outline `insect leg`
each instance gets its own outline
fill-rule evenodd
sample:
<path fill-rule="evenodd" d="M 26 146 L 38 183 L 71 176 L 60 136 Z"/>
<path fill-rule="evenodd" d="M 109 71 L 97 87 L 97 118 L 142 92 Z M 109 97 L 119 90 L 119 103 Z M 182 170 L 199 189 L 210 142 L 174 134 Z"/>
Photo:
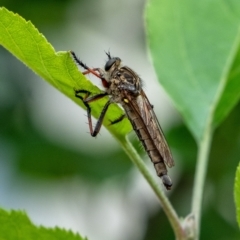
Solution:
<path fill-rule="evenodd" d="M 77 64 L 78 64 L 85 69 L 86 69 L 86 71 L 82 73 L 85 74 L 92 73 L 92 74 L 101 79 L 103 79 L 99 73 L 97 72 L 98 70 L 98 68 L 94 68 L 92 69 L 90 68 L 79 59 L 78 58 L 74 52 L 72 51 L 70 51 L 70 52 L 73 57 L 73 58 Z"/>
<path fill-rule="evenodd" d="M 126 114 L 122 114 L 120 117 L 112 121 L 110 119 L 110 125 L 113 125 L 123 120 L 126 116 Z"/>
<path fill-rule="evenodd" d="M 91 71 L 87 70 L 81 73 L 85 75 L 88 74 L 93 72 Z M 98 68 L 93 68 L 90 70 L 97 71 L 98 71 Z"/>
<path fill-rule="evenodd" d="M 109 85 L 108 81 L 104 78 L 102 77 L 102 73 L 100 69 L 98 68 L 90 68 L 79 59 L 78 58 L 74 52 L 72 51 L 69 52 L 72 54 L 72 55 L 76 63 L 83 67 L 83 68 L 87 70 L 81 73 L 85 74 L 83 75 L 91 73 L 100 79 L 101 79 L 102 83 L 105 88 L 108 88 L 109 86 Z"/>
<path fill-rule="evenodd" d="M 90 134 L 94 137 L 97 136 L 97 135 L 99 132 L 103 122 L 103 120 L 108 108 L 111 103 L 110 99 L 104 106 L 100 115 L 99 119 L 97 121 L 96 125 L 92 134 Z"/>
<path fill-rule="evenodd" d="M 97 100 L 109 94 L 105 93 L 101 93 L 90 97 L 89 96 L 91 93 L 89 91 L 85 90 L 75 90 L 75 96 L 83 101 L 83 103 L 87 109 L 87 113 L 89 128 L 91 136 L 95 136 L 99 133 L 103 120 L 103 119 L 110 104 L 111 103 L 110 100 L 106 103 L 101 113 L 96 125 L 94 129 L 93 128 L 91 114 L 91 108 L 89 105 L 89 103 Z M 84 97 L 78 94 L 83 93 L 87 94 Z"/>

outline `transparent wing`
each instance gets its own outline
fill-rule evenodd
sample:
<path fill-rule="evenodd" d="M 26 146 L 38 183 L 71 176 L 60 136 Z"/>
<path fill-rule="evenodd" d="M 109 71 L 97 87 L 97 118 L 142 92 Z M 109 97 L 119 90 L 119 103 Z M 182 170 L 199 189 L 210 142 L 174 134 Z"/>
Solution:
<path fill-rule="evenodd" d="M 142 89 L 141 92 L 136 101 L 139 109 L 139 113 L 145 124 L 150 135 L 154 142 L 156 147 L 160 153 L 163 158 L 164 161 L 167 166 L 170 167 L 174 166 L 174 163 L 171 152 L 169 148 L 162 130 L 157 118 L 153 110 L 153 108 L 148 99 L 144 91 Z"/>

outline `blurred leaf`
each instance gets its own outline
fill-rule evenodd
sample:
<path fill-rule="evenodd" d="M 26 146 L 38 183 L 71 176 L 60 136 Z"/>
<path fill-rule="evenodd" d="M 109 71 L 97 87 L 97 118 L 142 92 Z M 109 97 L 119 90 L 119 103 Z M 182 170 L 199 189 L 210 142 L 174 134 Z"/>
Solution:
<path fill-rule="evenodd" d="M 236 226 L 226 219 L 216 210 L 215 206 L 210 205 L 203 211 L 203 215 L 202 224 L 203 225 L 200 238 L 202 240 L 210 240 L 214 239 L 223 240 L 238 240 L 240 235 L 239 230 Z M 170 239 L 174 239 L 174 236 L 165 216 L 161 210 L 159 210 L 150 215 L 146 227 L 146 232 L 143 240 L 149 240 Z M 178 199 L 178 206 L 182 204 L 182 199 Z M 176 198 L 179 196 L 175 196 L 172 198 Z M 211 233 L 209 233 L 209 229 L 211 229 Z"/>
<path fill-rule="evenodd" d="M 33 224 L 25 213 L 20 211 L 14 211 L 8 212 L 0 208 L 0 239 L 5 240 L 31 240 L 36 239 L 41 240 L 39 239 L 46 240 L 83 240 L 88 238 L 82 238 L 79 234 L 75 234 L 70 231 L 68 231 L 58 228 L 52 228 L 38 227 Z"/>
<path fill-rule="evenodd" d="M 117 175 L 126 175 L 132 166 L 125 153 L 121 149 L 108 153 L 103 152 L 96 157 L 94 154 L 86 154 L 66 148 L 50 141 L 39 133 L 34 127 L 29 116 L 30 116 L 26 109 L 17 105 L 17 106 L 0 109 L 0 135 L 2 139 L 11 143 L 11 146 L 15 153 L 18 168 L 21 172 L 40 177 L 60 178 L 75 175 L 79 175 L 84 178 L 97 183 Z M 15 94 L 19 95 L 18 99 L 22 104 L 23 102 L 20 97 L 20 94 L 16 90 Z"/>
<path fill-rule="evenodd" d="M 165 215 L 162 211 L 154 211 L 154 213 L 149 216 L 148 217 L 148 221 L 146 221 L 146 231 L 143 240 L 156 240 L 167 239 L 165 240 L 175 239 L 170 225 L 169 224 Z"/>
<path fill-rule="evenodd" d="M 38 26 L 42 24 L 50 24 L 59 23 L 59 21 L 63 21 L 66 15 L 66 11 L 68 10 L 68 5 L 73 1 L 71 0 L 60 0 L 62 1 L 56 0 L 25 0 L 21 2 L 21 4 L 16 0 L 1 0 L 1 6 L 3 6 L 8 9 L 9 9 L 14 12 L 18 12 L 19 14 L 27 19 L 32 19 L 30 20 L 38 24 Z"/>
<path fill-rule="evenodd" d="M 207 220 L 203 220 L 201 229 L 205 236 L 201 239 L 212 239 L 210 236 L 207 238 L 208 229 L 212 228 L 212 226 L 222 221 L 222 225 L 227 224 L 226 230 L 224 233 L 224 226 L 221 230 L 221 239 L 231 239 L 228 231 L 232 231 L 232 236 L 238 236 L 239 231 L 234 224 L 235 218 L 235 209 L 233 195 L 233 186 L 235 170 L 239 162 L 240 150 L 239 146 L 240 140 L 240 126 L 239 122 L 240 116 L 240 102 L 231 112 L 223 122 L 216 130 L 213 139 L 212 148 L 210 156 L 209 165 L 205 187 L 205 191 L 203 203 L 203 217 Z M 174 195 L 171 196 L 171 201 L 180 216 L 185 216 L 189 209 L 189 204 L 191 196 L 192 182 L 194 175 L 194 168 L 197 151 L 196 145 L 187 128 L 182 124 L 174 127 L 168 132 L 166 133 L 170 143 L 178 157 L 178 161 L 177 164 L 181 166 L 181 174 L 178 178 L 177 187 L 174 188 Z M 215 218 L 205 217 L 205 215 L 209 210 L 211 203 L 215 208 L 215 214 L 221 215 L 221 221 L 216 216 Z M 214 234 L 219 234 L 214 231 Z"/>
<path fill-rule="evenodd" d="M 205 189 L 209 193 L 205 195 L 212 195 L 204 198 L 207 205 L 210 201 L 218 210 L 220 215 L 224 216 L 228 221 L 230 220 L 231 224 L 235 223 L 236 215 L 233 192 L 234 190 L 234 178 L 236 173 L 236 169 L 239 163 L 240 147 L 239 149 L 240 137 L 240 127 L 239 123 L 240 113 L 240 102 L 233 110 L 230 114 L 216 130 L 213 139 L 212 150 L 210 156 L 209 166 L 206 186 Z M 209 227 L 207 226 L 204 228 L 209 229 Z"/>
<path fill-rule="evenodd" d="M 220 214 L 216 211 L 215 207 L 215 203 L 213 203 L 214 205 L 210 207 L 203 212 L 203 216 L 202 221 L 205 226 L 207 226 L 203 228 L 201 232 L 201 239 L 204 240 L 210 240 L 214 239 L 223 240 L 238 240 L 240 236 L 239 229 L 236 228 L 236 225 L 234 225 Z M 211 231 L 208 230 L 212 229 L 211 230 Z"/>
<path fill-rule="evenodd" d="M 240 116 L 240 102 L 231 112 L 223 122 L 216 130 L 213 138 L 212 149 L 210 155 L 209 168 L 208 172 L 211 180 L 215 180 L 215 183 L 218 184 L 223 180 L 223 176 L 231 176 L 232 185 L 234 181 L 235 172 L 239 161 L 240 150 L 239 146 L 240 138 L 240 126 L 239 122 Z M 233 185 L 230 186 L 232 186 L 231 189 L 233 189 Z M 215 170 L 217 166 L 217 171 Z M 221 191 L 221 187 L 219 190 Z"/>
<path fill-rule="evenodd" d="M 175 126 L 174 126 L 167 132 L 166 133 L 168 141 L 172 149 L 176 153 L 177 157 L 179 154 L 178 161 L 181 166 L 182 165 L 185 172 L 188 171 L 192 174 L 193 174 L 195 167 L 195 161 L 197 154 L 197 146 L 190 132 L 183 123 L 181 123 Z"/>
<path fill-rule="evenodd" d="M 99 93 L 99 89 L 90 82 L 79 71 L 69 52 L 55 52 L 53 47 L 47 41 L 43 35 L 38 32 L 31 22 L 27 22 L 20 16 L 9 11 L 4 8 L 0 8 L 0 16 L 1 20 L 0 31 L 0 43 L 19 59 L 23 62 L 35 72 L 42 77 L 60 91 L 66 95 L 78 104 L 83 107 L 82 101 L 76 98 L 74 94 L 74 88 L 87 90 L 93 93 Z M 123 114 L 122 110 L 115 104 L 112 104 L 105 118 L 104 123 L 105 127 L 119 140 L 124 138 L 127 133 L 132 129 L 129 122 L 126 118 L 118 124 L 110 125 L 110 120 L 114 120 Z M 107 100 L 107 97 L 93 103 L 92 104 L 92 115 L 98 117 Z"/>
<path fill-rule="evenodd" d="M 236 207 L 237 219 L 239 227 L 240 227 L 240 163 L 238 167 L 238 169 L 237 167 L 235 182 L 234 191 L 235 203 Z"/>
<path fill-rule="evenodd" d="M 215 127 L 219 125 L 238 101 L 240 96 L 240 73 L 239 69 L 240 59 L 239 45 L 240 35 L 240 5 L 238 1 L 230 0 L 226 3 L 212 0 L 208 1 L 197 1 L 185 0 L 178 2 L 172 0 L 168 1 L 150 0 L 146 9 L 147 35 L 148 41 L 153 61 L 159 80 L 172 99 L 176 107 L 180 111 L 188 126 L 197 141 L 201 139 L 206 126 L 210 126 Z"/>
<path fill-rule="evenodd" d="M 216 109 L 214 118 L 214 122 L 215 126 L 218 126 L 231 110 L 234 106 L 239 100 L 240 94 L 239 88 L 239 84 L 240 68 L 239 69 L 240 63 L 240 46 L 238 46 L 238 47 L 234 61 L 230 70 L 228 74 L 228 79 L 226 84 L 225 89 L 220 99 L 220 101 Z"/>

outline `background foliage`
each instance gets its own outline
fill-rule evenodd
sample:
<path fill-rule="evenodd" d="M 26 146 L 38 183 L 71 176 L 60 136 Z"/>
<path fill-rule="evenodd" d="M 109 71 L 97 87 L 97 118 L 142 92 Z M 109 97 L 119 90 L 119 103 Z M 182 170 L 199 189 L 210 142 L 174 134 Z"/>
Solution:
<path fill-rule="evenodd" d="M 23 73 L 28 71 L 4 50 L 0 48 L 1 66 L 3 66 L 0 95 L 1 100 L 0 109 L 0 118 L 1 126 L 0 131 L 2 155 L 0 159 L 2 166 L 6 165 L 6 161 L 11 161 L 15 176 L 30 176 L 29 181 L 36 179 L 43 182 L 60 181 L 64 179 L 78 176 L 89 182 L 94 186 L 98 186 L 115 177 L 118 191 L 124 193 L 129 179 L 129 171 L 132 165 L 120 149 L 105 153 L 94 152 L 87 154 L 83 151 L 77 151 L 70 147 L 48 138 L 37 128 L 31 116 L 31 111 L 29 100 L 28 86 L 31 81 L 33 75 L 25 76 Z M 239 161 L 239 145 L 240 141 L 239 116 L 240 105 L 236 105 L 223 122 L 217 129 L 213 139 L 213 145 L 211 153 L 204 197 L 201 239 L 211 239 L 215 237 L 219 239 L 239 239 L 239 232 L 236 223 L 233 199 L 233 185 L 236 168 Z M 182 166 L 177 171 L 178 179 L 170 198 L 179 215 L 185 216 L 188 212 L 192 186 L 197 148 L 193 138 L 186 127 L 180 122 L 173 124 L 166 134 L 171 147 L 177 155 L 177 165 Z M 3 5 L 31 20 L 41 30 L 55 28 L 61 28 L 64 23 L 64 8 L 72 2 L 65 1 L 61 3 L 53 1 L 46 9 L 55 9 L 50 13 L 44 11 L 44 18 L 39 10 L 42 5 L 42 1 L 23 5 L 21 9 L 17 7 L 14 1 L 8 1 Z M 146 226 L 145 239 L 173 238 L 173 234 L 163 212 L 159 209 L 153 212 L 147 212 L 142 220 Z M 172 67 L 165 66 L 163 71 L 171 72 Z M 167 13 L 166 9 L 162 9 L 161 17 Z M 218 230 L 212 231 L 209 237 L 209 228 Z M 175 73 L 179 64 L 174 64 Z M 208 18 L 204 24 L 208 24 Z M 66 43 L 65 49 L 69 49 Z M 205 52 L 204 47 L 200 51 Z M 60 10 L 56 11 L 55 6 Z M 0 203 L 4 207 L 4 203 Z"/>

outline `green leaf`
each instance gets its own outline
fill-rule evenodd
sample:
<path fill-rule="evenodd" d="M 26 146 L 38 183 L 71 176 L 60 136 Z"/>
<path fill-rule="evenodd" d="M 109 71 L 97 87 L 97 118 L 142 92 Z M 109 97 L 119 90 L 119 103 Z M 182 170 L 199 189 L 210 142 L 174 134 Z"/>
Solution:
<path fill-rule="evenodd" d="M 214 115 L 214 122 L 215 126 L 219 125 L 222 121 L 232 109 L 239 100 L 240 94 L 239 80 L 240 72 L 240 67 L 239 69 L 240 63 L 240 46 L 238 46 L 238 47 L 234 61 L 230 70 L 227 77 L 228 78 L 226 84 L 225 88 L 220 99 Z"/>
<path fill-rule="evenodd" d="M 82 238 L 79 234 L 75 234 L 70 231 L 68 231 L 58 228 L 46 228 L 42 226 L 38 227 L 33 224 L 25 213 L 20 211 L 14 211 L 8 212 L 0 208 L 0 239 L 7 240 L 31 240 L 36 239 L 41 240 L 39 239 L 46 240 L 83 240 L 88 238 Z"/>
<path fill-rule="evenodd" d="M 54 48 L 46 39 L 43 35 L 38 32 L 31 22 L 25 20 L 17 14 L 11 12 L 4 8 L 0 8 L 0 17 L 1 21 L 0 26 L 0 44 L 1 44 L 36 73 L 56 88 L 74 101 L 79 105 L 83 107 L 82 101 L 76 98 L 74 94 L 74 88 L 87 90 L 93 93 L 98 93 L 101 91 L 82 75 L 78 69 L 69 52 L 55 52 Z M 109 125 L 109 120 L 114 120 L 122 115 L 122 111 L 116 104 L 112 104 L 105 118 L 104 125 L 117 139 L 121 139 L 131 130 L 131 126 L 128 120 L 125 119 L 116 125 Z M 107 97 L 96 102 L 92 103 L 92 115 L 98 117 L 103 107 L 107 100 Z"/>
<path fill-rule="evenodd" d="M 237 168 L 235 180 L 234 193 L 235 203 L 236 207 L 237 221 L 240 228 L 240 163 L 238 167 L 239 168 Z"/>
<path fill-rule="evenodd" d="M 146 10 L 147 34 L 148 42 L 154 66 L 156 70 L 159 80 L 172 99 L 176 107 L 180 112 L 185 120 L 189 128 L 198 142 L 202 138 L 207 125 L 214 127 L 218 126 L 236 104 L 240 96 L 240 73 L 239 69 L 240 59 L 239 45 L 240 39 L 240 6 L 239 1 L 230 0 L 226 2 L 213 0 L 205 1 L 200 1 L 184 0 L 180 2 L 173 0 L 168 1 L 154 0 L 149 0 Z"/>

